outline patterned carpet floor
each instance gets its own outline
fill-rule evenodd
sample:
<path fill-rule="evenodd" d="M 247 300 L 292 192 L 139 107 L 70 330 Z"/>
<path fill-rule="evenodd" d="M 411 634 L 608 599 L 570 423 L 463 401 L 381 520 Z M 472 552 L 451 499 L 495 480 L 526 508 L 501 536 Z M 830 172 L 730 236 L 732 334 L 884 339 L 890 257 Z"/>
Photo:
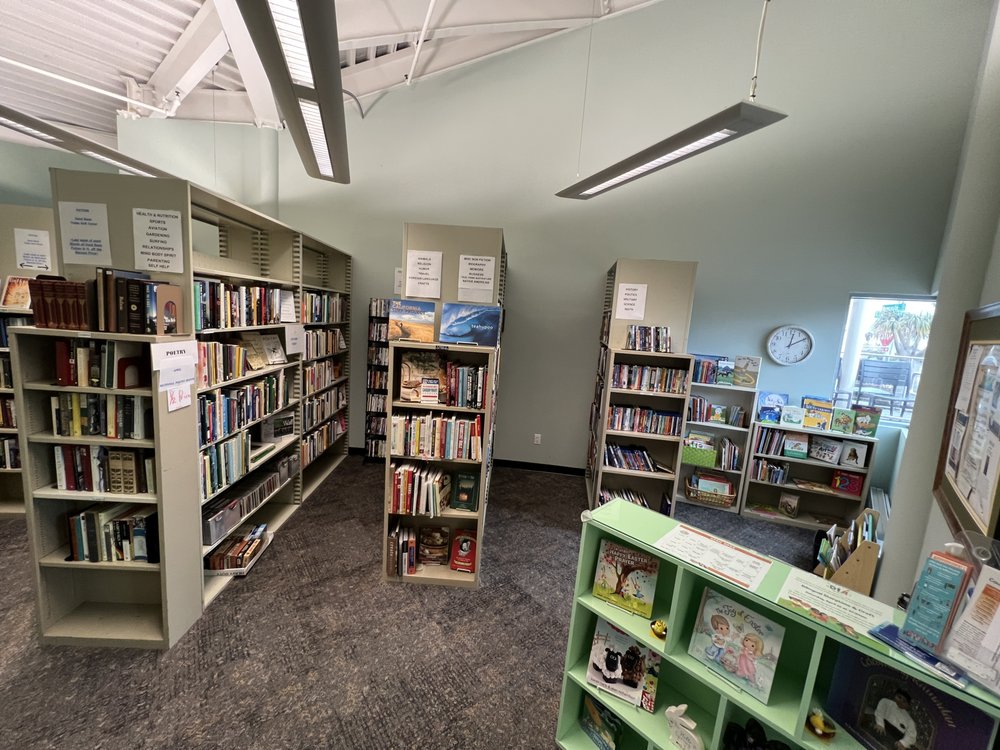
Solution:
<path fill-rule="evenodd" d="M 25 524 L 21 521 L 0 521 L 0 748 L 184 748 L 425 748 L 431 750 L 553 747 L 585 490 L 582 477 L 505 468 L 495 470 L 484 547 L 483 586 L 478 592 L 438 587 L 388 585 L 380 582 L 383 467 L 352 456 L 283 528 L 250 577 L 230 585 L 169 652 L 48 647 L 38 645 Z M 681 505 L 678 518 L 793 563 L 808 566 L 812 533 L 705 509 Z"/>

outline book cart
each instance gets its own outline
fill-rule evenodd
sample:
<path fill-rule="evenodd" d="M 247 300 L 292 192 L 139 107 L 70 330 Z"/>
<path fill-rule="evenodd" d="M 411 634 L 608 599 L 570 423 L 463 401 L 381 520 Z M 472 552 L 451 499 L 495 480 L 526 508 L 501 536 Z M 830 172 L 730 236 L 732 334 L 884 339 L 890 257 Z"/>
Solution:
<path fill-rule="evenodd" d="M 179 333 L 171 336 L 147 336 L 96 331 L 14 328 L 14 353 L 20 438 L 28 444 L 24 477 L 32 555 L 38 586 L 39 623 L 43 641 L 67 644 L 170 648 L 242 569 L 208 570 L 209 556 L 243 535 L 246 526 L 268 525 L 264 547 L 309 494 L 315 490 L 345 456 L 351 257 L 265 216 L 181 180 L 52 170 L 54 202 L 105 204 L 111 260 L 101 265 L 123 270 L 136 269 L 133 209 L 173 211 L 180 215 L 181 241 L 180 264 L 172 271 L 148 271 L 154 281 L 169 281 L 180 287 Z M 56 389 L 51 354 L 55 341 L 139 344 L 148 362 L 151 344 L 185 342 L 197 349 L 199 361 L 188 404 L 169 412 L 152 362 L 151 386 L 145 389 L 69 388 L 82 394 L 148 396 L 152 403 L 152 432 L 139 441 L 94 436 L 71 438 L 55 435 L 48 402 Z M 160 563 L 77 561 L 66 553 L 70 540 L 68 518 L 95 502 L 123 502 L 156 505 Z M 155 490 L 132 498 L 113 491 L 87 492 L 54 489 L 54 445 L 82 445 L 104 448 L 136 447 L 150 456 Z M 211 289 L 235 299 L 281 299 L 281 312 L 257 306 L 253 324 L 240 325 L 224 311 L 219 320 L 206 315 Z M 248 334 L 276 335 L 287 356 L 252 370 L 238 353 Z M 205 423 L 208 407 L 236 403 L 242 397 L 262 399 L 252 418 L 239 408 L 229 423 Z M 69 280 L 94 280 L 97 264 L 64 263 L 61 271 Z M 307 403 L 326 389 L 334 395 L 322 405 Z M 57 222 L 55 248 L 61 248 L 61 228 Z"/>
<path fill-rule="evenodd" d="M 878 438 L 786 425 L 754 422 L 742 494 L 741 514 L 748 516 L 814 530 L 826 530 L 834 524 L 845 529 L 864 509 L 870 483 L 870 473 L 878 443 Z M 847 465 L 819 460 L 815 458 L 783 455 L 783 447 L 789 433 L 802 433 L 811 441 L 815 438 L 825 439 L 838 444 L 853 443 L 866 446 L 865 456 L 859 465 Z M 832 479 L 836 471 L 847 471 L 862 478 L 858 494 L 833 489 Z M 777 510 L 781 493 L 789 493 L 799 497 L 797 516 L 791 517 Z M 768 465 L 788 466 L 783 480 L 777 483 L 765 475 Z"/>
<path fill-rule="evenodd" d="M 1000 698 L 974 686 L 962 690 L 928 673 L 898 652 L 872 641 L 852 638 L 834 624 L 820 622 L 779 603 L 779 593 L 788 577 L 800 572 L 774 559 L 755 593 L 700 568 L 697 563 L 668 554 L 654 544 L 680 523 L 619 499 L 585 515 L 571 617 L 556 736 L 559 747 L 576 750 L 595 747 L 579 722 L 586 695 L 609 709 L 624 725 L 617 747 L 628 750 L 673 748 L 664 709 L 687 703 L 687 714 L 697 725 L 694 731 L 706 749 L 721 750 L 726 726 L 732 721 L 741 726 L 751 717 L 761 723 L 768 737 L 805 750 L 827 748 L 860 749 L 864 746 L 839 725 L 833 738 L 819 739 L 805 728 L 812 707 L 824 705 L 831 689 L 840 652 L 852 651 L 878 665 L 887 665 L 916 683 L 959 702 L 990 728 L 994 739 L 1000 714 Z M 687 652 L 702 598 L 708 588 L 785 628 L 769 697 L 766 704 L 720 676 Z M 597 687 L 586 680 L 597 619 L 602 618 L 661 657 L 653 713 Z M 602 540 L 611 540 L 655 556 L 660 561 L 652 615 L 668 623 L 665 641 L 651 634 L 649 619 L 612 605 L 592 595 L 598 554 Z M 897 611 L 892 614 L 898 625 L 904 614 Z"/>
<path fill-rule="evenodd" d="M 607 271 L 595 393 L 591 408 L 589 443 L 585 474 L 589 504 L 592 508 L 611 497 L 627 497 L 667 512 L 676 493 L 693 359 L 686 351 L 697 263 L 690 262 L 620 259 Z M 628 331 L 630 325 L 669 326 L 672 343 L 671 353 L 626 350 Z M 642 284 L 646 296 L 641 317 L 617 318 L 624 290 Z M 637 454 L 650 458 L 656 471 L 648 470 L 649 462 L 644 460 L 642 470 L 633 459 Z M 648 381 L 649 374 L 660 374 L 660 382 L 652 386 Z"/>
<path fill-rule="evenodd" d="M 11 205 L 0 205 L 0 284 L 10 276 L 34 277 L 41 273 L 54 273 L 58 262 L 58 249 L 54 245 L 54 230 L 52 209 Z M 20 453 L 16 426 L 3 419 L 0 423 L 0 442 L 9 443 L 2 452 L 12 460 L 4 460 L 0 466 L 0 519 L 24 517 L 25 507 L 19 461 L 14 457 Z M 6 329 L 19 325 L 31 325 L 32 313 L 30 309 L 4 307 L 0 303 L 0 409 L 5 409 L 6 416 L 13 414 L 14 389 L 10 337 Z M 36 268 L 20 268 L 16 262 L 15 233 L 19 230 L 37 230 L 48 234 L 51 267 L 47 272 Z"/>
<path fill-rule="evenodd" d="M 366 376 L 365 439 L 365 462 L 385 459 L 386 417 L 386 407 L 389 363 L 388 358 L 388 325 L 390 300 L 386 298 L 371 298 L 369 305 L 368 328 L 368 342 Z"/>
<path fill-rule="evenodd" d="M 402 583 L 433 584 L 477 589 L 481 584 L 485 521 L 489 498 L 501 356 L 500 336 L 496 347 L 462 344 L 393 340 L 389 342 L 386 417 L 384 542 L 383 580 Z M 407 274 L 407 250 L 441 251 L 441 296 L 435 299 L 435 340 L 440 334 L 442 303 L 458 301 L 458 272 L 461 254 L 495 258 L 494 287 L 490 303 L 503 307 L 506 284 L 507 258 L 502 229 L 406 223 L 403 250 L 403 274 Z M 419 387 L 407 381 L 402 362 L 407 352 L 436 352 L 443 361 L 474 368 L 485 368 L 486 388 L 481 409 L 400 400 L 401 387 Z M 459 474 L 474 474 L 476 478 L 477 505 L 475 511 L 448 507 L 433 515 L 421 514 L 393 506 L 395 470 L 405 463 L 418 470 L 439 471 L 452 478 L 451 493 L 456 491 L 454 478 Z M 473 571 L 454 570 L 449 564 L 418 564 L 412 574 L 397 575 L 397 555 L 401 554 L 400 540 L 403 533 L 419 534 L 420 527 L 447 527 L 452 542 L 457 532 L 475 530 L 476 541 Z M 439 425 L 449 420 L 480 423 L 480 455 L 472 458 L 460 457 L 436 447 L 428 451 L 413 450 L 399 451 L 404 425 L 397 425 L 395 449 L 392 423 L 423 418 L 441 418 Z"/>

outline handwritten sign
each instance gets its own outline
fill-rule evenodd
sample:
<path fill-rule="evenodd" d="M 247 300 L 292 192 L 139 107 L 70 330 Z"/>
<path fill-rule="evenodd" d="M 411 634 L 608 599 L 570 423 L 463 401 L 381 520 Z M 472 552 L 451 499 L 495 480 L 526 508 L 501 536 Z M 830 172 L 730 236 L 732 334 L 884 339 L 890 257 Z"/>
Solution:
<path fill-rule="evenodd" d="M 62 253 L 64 262 L 71 264 L 97 265 L 112 264 L 106 204 L 96 203 L 64 202 L 60 201 L 58 206 L 62 243 Z"/>
<path fill-rule="evenodd" d="M 195 382 L 195 367 L 197 360 L 197 341 L 181 341 L 179 342 L 158 343 L 150 344 L 152 369 L 159 372 L 158 391 L 166 393 L 168 410 L 172 412 L 190 405 L 192 401 L 192 387 Z"/>
<path fill-rule="evenodd" d="M 181 215 L 179 211 L 141 208 L 133 208 L 133 228 L 135 263 L 135 269 L 174 273 L 183 273 L 184 269 Z"/>
<path fill-rule="evenodd" d="M 465 302 L 489 304 L 493 302 L 495 278 L 496 258 L 491 256 L 482 256 L 460 255 L 457 300 Z"/>
<path fill-rule="evenodd" d="M 619 285 L 616 312 L 616 319 L 625 320 L 643 320 L 645 316 L 645 308 L 647 288 L 647 284 L 633 284 L 621 283 Z"/>
<path fill-rule="evenodd" d="M 49 231 L 45 230 L 14 228 L 14 242 L 17 268 L 22 269 L 28 269 L 48 271 L 52 269 Z"/>
<path fill-rule="evenodd" d="M 438 251 L 427 251 L 407 250 L 407 256 L 405 296 L 436 299 L 440 298 L 441 282 L 442 252 Z"/>

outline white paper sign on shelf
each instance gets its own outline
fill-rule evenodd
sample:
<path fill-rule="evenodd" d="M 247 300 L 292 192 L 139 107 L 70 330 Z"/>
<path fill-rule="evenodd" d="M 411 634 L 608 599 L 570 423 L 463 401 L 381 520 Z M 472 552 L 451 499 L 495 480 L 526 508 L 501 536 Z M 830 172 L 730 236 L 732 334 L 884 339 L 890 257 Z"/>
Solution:
<path fill-rule="evenodd" d="M 492 304 L 494 296 L 496 258 L 491 256 L 482 256 L 460 255 L 457 299 L 461 302 Z"/>
<path fill-rule="evenodd" d="M 168 410 L 172 412 L 190 405 L 192 401 L 191 391 L 195 381 L 195 360 L 185 357 L 169 357 L 160 362 L 158 391 L 166 393 Z"/>
<path fill-rule="evenodd" d="M 198 357 L 197 348 L 197 342 L 192 340 L 174 342 L 154 343 L 150 345 L 151 363 L 153 371 L 160 371 L 180 360 L 189 360 L 196 363 Z"/>
<path fill-rule="evenodd" d="M 405 296 L 412 297 L 439 299 L 441 295 L 441 281 L 442 253 L 438 251 L 426 251 L 408 250 L 405 285 Z"/>
<path fill-rule="evenodd" d="M 52 269 L 49 231 L 45 230 L 14 228 L 14 242 L 17 268 L 22 269 L 28 269 L 44 271 L 48 271 Z"/>
<path fill-rule="evenodd" d="M 133 208 L 133 227 L 135 264 L 136 270 L 143 270 L 176 273 L 183 273 L 184 269 L 181 215 L 179 211 L 143 208 Z"/>
<path fill-rule="evenodd" d="M 620 283 L 619 286 L 616 313 L 616 319 L 623 320 L 643 320 L 645 316 L 645 308 L 647 289 L 647 284 L 636 284 Z"/>
<path fill-rule="evenodd" d="M 303 324 L 287 324 L 285 327 L 285 350 L 287 355 L 296 354 L 304 354 L 305 350 L 305 329 Z"/>
<path fill-rule="evenodd" d="M 58 209 L 62 241 L 62 256 L 65 263 L 95 265 L 112 264 L 106 204 L 100 203 L 65 202 L 59 201 Z"/>
<path fill-rule="evenodd" d="M 293 323 L 296 319 L 296 307 L 293 290 L 282 289 L 279 294 L 280 298 L 280 307 L 279 318 L 281 322 Z"/>
<path fill-rule="evenodd" d="M 654 546 L 720 577 L 731 583 L 752 591 L 758 588 L 772 565 L 771 560 L 749 550 L 744 549 L 692 527 L 680 524 L 657 541 Z"/>
<path fill-rule="evenodd" d="M 394 280 L 394 294 L 402 296 L 403 284 L 403 271 L 402 267 L 395 267 Z"/>

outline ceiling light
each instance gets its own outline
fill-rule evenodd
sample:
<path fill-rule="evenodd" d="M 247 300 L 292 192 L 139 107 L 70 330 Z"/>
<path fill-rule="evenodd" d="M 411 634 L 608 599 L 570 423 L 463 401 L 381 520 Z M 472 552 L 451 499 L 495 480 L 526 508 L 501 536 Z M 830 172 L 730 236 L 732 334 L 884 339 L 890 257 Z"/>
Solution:
<path fill-rule="evenodd" d="M 558 192 L 556 196 L 585 200 L 726 143 L 785 118 L 786 114 L 756 104 L 757 71 L 759 64 L 761 43 L 768 1 L 764 0 L 758 36 L 755 63 L 748 100 L 740 102 L 637 153 Z"/>
<path fill-rule="evenodd" d="M 276 101 L 307 173 L 314 177 L 345 184 L 350 182 L 339 50 L 334 0 L 236 0 L 266 73 Z"/>

